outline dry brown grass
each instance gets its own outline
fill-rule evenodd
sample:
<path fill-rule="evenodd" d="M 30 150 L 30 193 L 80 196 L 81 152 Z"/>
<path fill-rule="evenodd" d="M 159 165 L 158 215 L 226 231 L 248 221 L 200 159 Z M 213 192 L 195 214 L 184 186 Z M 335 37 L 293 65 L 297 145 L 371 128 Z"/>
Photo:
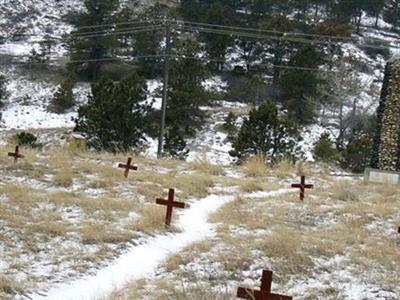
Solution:
<path fill-rule="evenodd" d="M 331 197 L 338 200 L 345 201 L 359 201 L 360 190 L 353 185 L 348 182 L 338 181 L 340 182 L 335 182 L 329 190 L 331 191 Z"/>
<path fill-rule="evenodd" d="M 66 224 L 59 222 L 49 222 L 47 219 L 46 221 L 42 221 L 31 225 L 28 229 L 34 233 L 37 233 L 45 235 L 47 237 L 65 237 L 68 231 L 68 226 L 66 226 Z"/>
<path fill-rule="evenodd" d="M 248 193 L 252 192 L 265 190 L 267 187 L 267 186 L 264 182 L 257 180 L 243 180 L 240 185 L 241 191 Z"/>
<path fill-rule="evenodd" d="M 20 293 L 23 289 L 21 284 L 15 279 L 9 276 L 0 275 L 0 297 L 2 292 L 9 295 L 14 294 Z"/>
<path fill-rule="evenodd" d="M 179 287 L 171 285 L 170 281 L 166 279 L 156 279 L 151 282 L 151 286 L 146 280 L 139 280 L 130 284 L 124 291 L 116 292 L 106 299 L 111 300 L 120 300 L 124 299 L 131 300 L 164 300 L 166 299 L 181 300 L 233 300 L 237 298 L 225 291 L 218 292 L 210 290 L 210 286 L 195 279 L 193 284 L 190 286 Z"/>
<path fill-rule="evenodd" d="M 73 182 L 73 178 L 74 176 L 71 168 L 64 168 L 66 169 L 58 170 L 53 179 L 53 181 L 57 186 L 64 187 L 66 188 L 71 186 Z"/>
<path fill-rule="evenodd" d="M 162 231 L 166 229 L 165 223 L 165 219 L 166 209 L 164 206 L 160 206 L 155 204 L 144 205 L 140 210 L 141 217 L 137 220 L 133 221 L 130 225 L 130 229 L 134 231 L 140 231 L 148 233 L 153 233 L 156 231 Z"/>
<path fill-rule="evenodd" d="M 218 165 L 212 164 L 205 160 L 197 160 L 197 161 L 190 163 L 190 166 L 194 171 L 214 176 L 219 176 L 224 175 L 224 169 L 222 166 Z"/>
<path fill-rule="evenodd" d="M 287 159 L 283 159 L 274 166 L 273 170 L 273 174 L 275 174 L 279 178 L 283 178 L 296 174 L 297 172 L 295 164 L 291 161 Z"/>
<path fill-rule="evenodd" d="M 245 164 L 244 162 L 243 170 L 246 176 L 249 177 L 253 177 L 257 178 L 261 177 L 265 177 L 267 174 L 268 169 L 266 163 L 265 157 L 261 155 L 255 155 L 257 156 L 252 156 L 246 159 Z"/>
<path fill-rule="evenodd" d="M 131 240 L 133 236 L 131 233 L 108 228 L 103 224 L 96 224 L 86 223 L 81 226 L 80 230 L 83 244 L 92 244 L 113 243 L 115 244 L 120 243 L 127 242 Z"/>
<path fill-rule="evenodd" d="M 204 174 L 180 174 L 176 171 L 172 171 L 165 174 L 150 172 L 143 172 L 138 175 L 137 178 L 138 181 L 147 183 L 154 182 L 158 185 L 164 188 L 178 188 L 182 193 L 182 198 L 188 197 L 188 195 L 196 197 L 205 197 L 208 193 L 208 189 L 215 184 L 215 180 L 212 176 Z"/>
<path fill-rule="evenodd" d="M 290 227 L 283 225 L 276 225 L 272 234 L 268 235 L 262 239 L 260 241 L 257 247 L 265 256 L 274 258 L 275 264 L 282 274 L 294 274 L 299 273 L 303 274 L 313 267 L 313 263 L 309 255 L 308 251 L 306 251 L 307 243 L 303 236 L 303 233 Z"/>

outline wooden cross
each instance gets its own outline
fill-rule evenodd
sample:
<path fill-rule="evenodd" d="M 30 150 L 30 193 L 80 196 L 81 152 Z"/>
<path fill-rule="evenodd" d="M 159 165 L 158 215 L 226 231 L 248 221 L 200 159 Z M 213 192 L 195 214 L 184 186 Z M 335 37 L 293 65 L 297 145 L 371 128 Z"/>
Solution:
<path fill-rule="evenodd" d="M 301 176 L 301 183 L 299 184 L 292 184 L 292 188 L 300 188 L 300 200 L 304 200 L 305 194 L 305 189 L 310 189 L 314 188 L 314 186 L 310 184 L 305 184 L 305 176 Z"/>
<path fill-rule="evenodd" d="M 268 270 L 264 270 L 262 275 L 261 284 L 261 290 L 255 290 L 248 288 L 239 287 L 237 291 L 237 297 L 242 299 L 261 300 L 290 300 L 294 299 L 290 296 L 288 296 L 272 293 L 271 291 L 273 272 Z"/>
<path fill-rule="evenodd" d="M 125 165 L 121 163 L 117 166 L 120 168 L 124 168 L 125 170 L 124 174 L 125 178 L 127 178 L 129 174 L 129 171 L 132 170 L 137 171 L 138 169 L 138 167 L 132 165 L 132 159 L 130 156 L 127 161 L 127 164 Z"/>
<path fill-rule="evenodd" d="M 14 163 L 17 163 L 19 158 L 24 158 L 24 156 L 19 153 L 19 146 L 16 146 L 15 151 L 15 153 L 9 152 L 8 155 L 10 157 L 14 157 Z"/>
<path fill-rule="evenodd" d="M 169 189 L 168 200 L 158 198 L 157 200 L 156 198 L 156 203 L 162 205 L 166 205 L 167 207 L 166 218 L 166 222 L 165 222 L 167 226 L 170 226 L 171 222 L 172 214 L 173 207 L 181 208 L 185 208 L 185 204 L 180 202 L 175 202 L 174 199 L 175 190 L 173 189 Z"/>

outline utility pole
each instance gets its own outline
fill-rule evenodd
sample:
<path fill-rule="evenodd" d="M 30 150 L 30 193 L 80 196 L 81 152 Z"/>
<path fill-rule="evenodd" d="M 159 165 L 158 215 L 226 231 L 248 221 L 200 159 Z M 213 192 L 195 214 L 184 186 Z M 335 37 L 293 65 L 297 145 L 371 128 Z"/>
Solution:
<path fill-rule="evenodd" d="M 171 33 L 170 24 L 167 19 L 165 26 L 165 32 L 166 44 L 164 56 L 164 79 L 163 88 L 162 109 L 162 113 L 160 130 L 160 134 L 158 144 L 158 148 L 157 157 L 162 159 L 163 153 L 164 138 L 165 130 L 166 109 L 168 94 L 169 69 L 169 64 L 171 44 Z"/>

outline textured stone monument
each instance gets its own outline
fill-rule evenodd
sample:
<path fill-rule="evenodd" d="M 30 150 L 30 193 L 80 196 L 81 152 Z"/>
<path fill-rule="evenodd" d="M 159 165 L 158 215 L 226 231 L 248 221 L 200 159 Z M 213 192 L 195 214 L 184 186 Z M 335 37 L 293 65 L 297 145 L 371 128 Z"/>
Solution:
<path fill-rule="evenodd" d="M 387 171 L 400 171 L 400 58 L 396 58 L 388 62 L 385 72 L 385 76 L 382 89 L 380 104 L 378 110 L 378 120 L 376 134 L 374 140 L 372 163 L 372 168 Z"/>

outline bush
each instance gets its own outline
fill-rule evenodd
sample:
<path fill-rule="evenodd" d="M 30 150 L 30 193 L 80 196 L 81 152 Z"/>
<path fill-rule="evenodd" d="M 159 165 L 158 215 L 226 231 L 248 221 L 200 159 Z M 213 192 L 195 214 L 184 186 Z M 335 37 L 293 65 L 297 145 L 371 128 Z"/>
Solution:
<path fill-rule="evenodd" d="M 37 143 L 37 137 L 34 135 L 28 132 L 22 132 L 13 136 L 12 140 L 17 144 L 23 146 L 27 146 L 32 148 L 36 148 L 40 146 L 41 145 Z"/>
<path fill-rule="evenodd" d="M 372 59 L 376 60 L 378 55 L 381 55 L 385 60 L 389 59 L 391 55 L 390 46 L 388 43 L 386 43 L 379 39 L 374 39 L 370 38 L 372 39 L 368 39 L 364 42 L 369 46 L 365 46 L 361 45 L 361 49 Z M 376 46 L 374 47 L 370 47 L 369 45 Z"/>
<path fill-rule="evenodd" d="M 113 152 L 127 151 L 134 147 L 138 147 L 144 139 L 144 129 L 146 128 L 147 116 L 151 109 L 148 105 L 144 103 L 146 99 L 146 83 L 143 77 L 134 72 L 121 81 L 116 83 L 108 79 L 103 79 L 92 85 L 92 93 L 87 104 L 81 106 L 78 111 L 78 117 L 76 120 L 75 132 L 79 132 L 84 133 L 87 138 L 87 145 L 97 150 L 105 150 Z"/>
<path fill-rule="evenodd" d="M 74 82 L 75 81 L 70 78 L 69 78 L 61 82 L 60 86 L 51 101 L 50 108 L 50 110 L 56 113 L 62 113 L 66 110 L 70 108 L 74 105 L 74 99 L 73 92 Z"/>
<path fill-rule="evenodd" d="M 338 152 L 334 145 L 333 141 L 330 138 L 329 134 L 325 133 L 320 136 L 320 137 L 318 141 L 314 144 L 314 148 L 313 152 L 316 159 L 322 161 L 327 162 L 331 161 L 337 156 Z"/>
<path fill-rule="evenodd" d="M 270 91 L 268 86 L 264 79 L 258 76 L 246 77 L 248 76 L 240 76 L 240 77 L 229 78 L 229 85 L 227 94 L 227 98 L 231 100 L 244 102 L 248 103 L 252 103 L 259 104 L 263 101 L 269 97 Z"/>
<path fill-rule="evenodd" d="M 275 104 L 271 102 L 267 102 L 256 109 L 251 110 L 248 118 L 245 118 L 237 136 L 233 143 L 234 150 L 229 153 L 237 157 L 241 160 L 252 155 L 261 155 L 273 161 L 280 158 L 294 155 L 296 143 L 298 139 L 298 133 L 296 125 L 285 115 L 279 112 Z"/>
<path fill-rule="evenodd" d="M 183 137 L 179 132 L 179 130 L 175 127 L 169 129 L 165 137 L 164 150 L 167 153 L 172 157 L 184 160 L 186 158 L 190 150 L 186 148 L 187 145 Z"/>
<path fill-rule="evenodd" d="M 236 118 L 237 120 L 237 118 L 234 113 L 230 112 L 229 113 L 225 119 L 224 118 L 224 122 L 220 127 L 222 131 L 226 132 L 227 134 L 231 136 L 237 133 Z"/>
<path fill-rule="evenodd" d="M 345 149 L 342 154 L 342 167 L 351 170 L 352 172 L 359 173 L 363 172 L 365 168 L 370 165 L 372 149 L 372 139 L 368 136 L 360 136 L 362 137 L 357 137 L 350 141 Z"/>

